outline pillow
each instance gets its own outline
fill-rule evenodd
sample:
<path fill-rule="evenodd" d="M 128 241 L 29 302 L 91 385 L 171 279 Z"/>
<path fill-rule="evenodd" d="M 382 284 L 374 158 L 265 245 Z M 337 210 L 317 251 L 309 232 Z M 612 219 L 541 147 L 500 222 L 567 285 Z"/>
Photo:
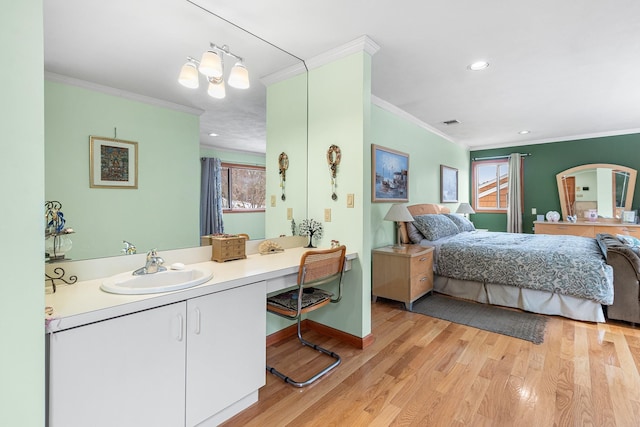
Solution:
<path fill-rule="evenodd" d="M 426 214 L 414 217 L 414 225 L 422 234 L 426 239 L 432 241 L 459 233 L 458 226 L 453 221 L 443 214 Z"/>
<path fill-rule="evenodd" d="M 460 232 L 471 231 L 475 231 L 475 228 L 472 222 L 465 217 L 460 215 L 452 214 L 443 214 L 455 223 L 458 228 Z"/>
<path fill-rule="evenodd" d="M 411 242 L 415 244 L 419 244 L 424 238 L 422 234 L 416 227 L 413 223 L 414 222 L 407 222 L 407 229 L 408 237 Z"/>
<path fill-rule="evenodd" d="M 624 243 L 632 247 L 640 247 L 640 239 L 637 238 L 632 236 L 617 234 L 616 237 L 622 241 Z"/>

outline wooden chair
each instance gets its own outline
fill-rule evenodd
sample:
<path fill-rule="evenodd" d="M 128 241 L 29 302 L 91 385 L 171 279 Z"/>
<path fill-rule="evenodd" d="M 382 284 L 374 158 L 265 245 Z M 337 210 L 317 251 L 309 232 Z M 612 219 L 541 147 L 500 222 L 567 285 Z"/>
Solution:
<path fill-rule="evenodd" d="M 303 314 L 316 310 L 329 304 L 339 302 L 342 297 L 342 282 L 345 265 L 346 247 L 342 245 L 332 249 L 308 251 L 302 255 L 299 267 L 297 289 L 284 292 L 271 297 L 267 298 L 267 310 L 277 315 L 293 320 L 297 320 L 297 336 L 302 345 L 310 347 L 335 359 L 333 363 L 304 381 L 296 381 L 272 367 L 267 365 L 266 369 L 286 382 L 297 387 L 303 387 L 312 383 L 336 367 L 342 362 L 340 356 L 333 352 L 303 339 L 301 333 L 301 318 Z M 338 297 L 334 297 L 332 293 L 313 287 L 338 280 Z"/>

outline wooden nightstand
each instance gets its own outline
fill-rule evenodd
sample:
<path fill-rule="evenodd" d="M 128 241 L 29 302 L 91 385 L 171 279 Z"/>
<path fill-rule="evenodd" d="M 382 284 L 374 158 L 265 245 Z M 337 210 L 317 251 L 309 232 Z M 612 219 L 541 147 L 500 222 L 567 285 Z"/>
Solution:
<path fill-rule="evenodd" d="M 411 311 L 413 302 L 422 296 L 433 290 L 433 248 L 416 245 L 407 245 L 402 249 L 395 249 L 391 246 L 378 248 L 373 250 L 373 266 L 372 293 L 374 303 L 378 296 L 403 302 L 407 310 Z"/>

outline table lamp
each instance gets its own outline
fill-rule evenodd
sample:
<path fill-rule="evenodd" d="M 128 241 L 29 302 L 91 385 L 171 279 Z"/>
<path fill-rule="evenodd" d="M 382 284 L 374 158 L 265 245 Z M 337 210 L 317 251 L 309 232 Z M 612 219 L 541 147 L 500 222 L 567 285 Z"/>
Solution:
<path fill-rule="evenodd" d="M 461 214 L 463 214 L 463 216 L 468 217 L 468 214 L 475 214 L 475 212 L 469 203 L 463 202 L 464 203 L 460 203 L 459 207 L 457 208 L 456 213 Z"/>
<path fill-rule="evenodd" d="M 400 222 L 410 222 L 415 221 L 405 205 L 401 204 L 393 204 L 385 216 L 383 220 L 395 221 L 397 225 L 397 244 L 392 247 L 398 249 L 405 248 L 401 241 Z"/>

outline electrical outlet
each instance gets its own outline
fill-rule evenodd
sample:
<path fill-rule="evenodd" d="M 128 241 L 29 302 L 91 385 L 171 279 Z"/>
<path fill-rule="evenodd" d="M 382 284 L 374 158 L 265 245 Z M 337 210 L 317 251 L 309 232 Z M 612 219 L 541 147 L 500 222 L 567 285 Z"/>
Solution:
<path fill-rule="evenodd" d="M 270 199 L 271 203 L 271 207 L 275 207 L 276 205 L 276 197 L 275 195 L 271 195 Z"/>
<path fill-rule="evenodd" d="M 331 210 L 332 209 L 328 208 L 324 210 L 324 221 L 327 222 L 331 222 Z"/>
<path fill-rule="evenodd" d="M 347 195 L 347 208 L 354 208 L 354 194 L 352 193 L 348 194 Z"/>
<path fill-rule="evenodd" d="M 534 215 L 538 214 L 537 213 L 537 209 L 536 208 L 532 208 L 531 210 L 531 214 Z"/>
<path fill-rule="evenodd" d="M 292 208 L 287 208 L 287 220 L 292 220 L 293 218 Z"/>

